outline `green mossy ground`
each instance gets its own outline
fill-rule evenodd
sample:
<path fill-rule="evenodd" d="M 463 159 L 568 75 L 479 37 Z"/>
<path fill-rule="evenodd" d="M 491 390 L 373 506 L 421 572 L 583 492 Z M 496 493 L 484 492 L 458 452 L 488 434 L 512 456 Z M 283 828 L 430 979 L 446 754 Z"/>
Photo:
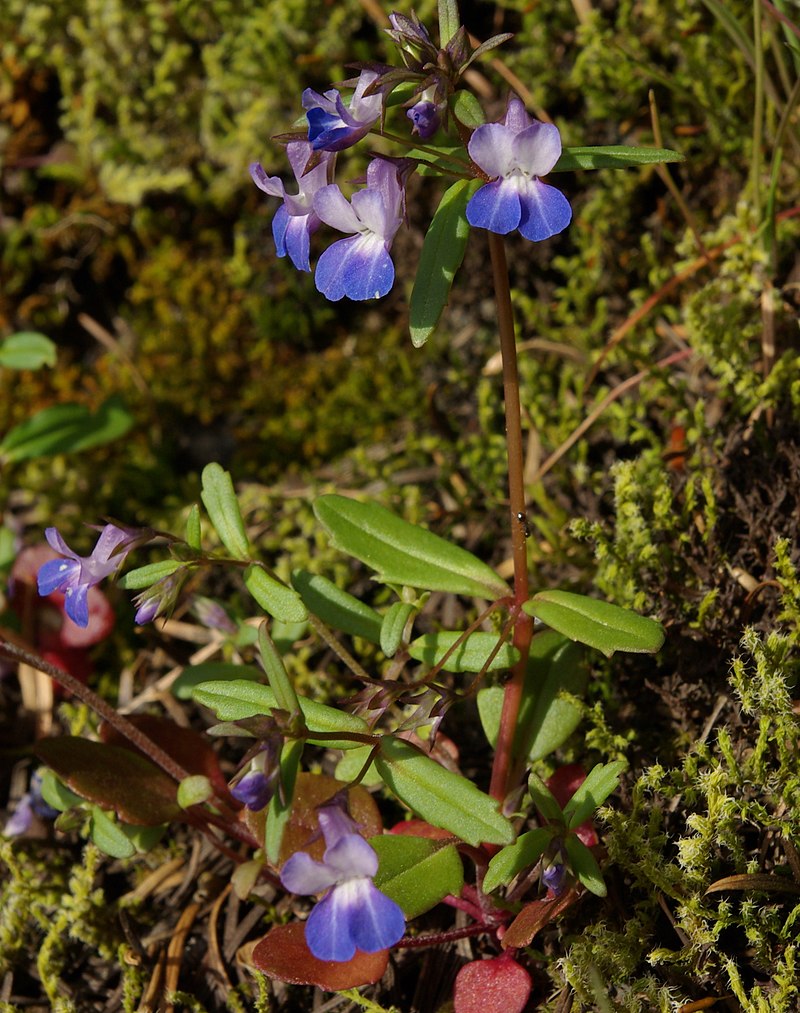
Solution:
<path fill-rule="evenodd" d="M 669 170 L 689 213 L 683 213 L 654 169 L 563 175 L 576 220 L 563 238 L 534 247 L 511 238 L 508 252 L 519 322 L 521 383 L 529 444 L 530 551 L 534 584 L 589 590 L 662 619 L 668 640 L 658 659 L 597 662 L 582 725 L 557 762 L 628 758 L 623 791 L 602 814 L 609 898 L 588 897 L 534 940 L 535 1009 L 665 1012 L 705 998 L 727 1013 L 795 1013 L 800 1007 L 797 937 L 800 914 L 800 661 L 800 355 L 797 326 L 798 165 L 797 38 L 764 15 L 765 116 L 755 141 L 752 4 L 694 0 L 532 4 L 462 4 L 467 26 L 479 37 L 510 29 L 517 38 L 498 55 L 560 127 L 566 144 L 654 144 L 648 90 L 655 94 L 665 145 L 682 150 L 687 161 Z M 474 541 L 469 547 L 496 565 L 507 559 L 502 411 L 485 251 L 475 236 L 439 334 L 422 353 L 413 351 L 405 335 L 406 300 L 432 198 L 420 191 L 395 249 L 399 284 L 380 306 L 331 305 L 272 252 L 269 210 L 246 176 L 251 159 L 281 172 L 281 151 L 269 137 L 290 127 L 303 90 L 346 77 L 346 63 L 382 56 L 384 43 L 361 3 L 285 0 L 142 3 L 6 0 L 0 11 L 0 334 L 41 329 L 59 344 L 59 368 L 22 376 L 0 371 L 0 434 L 48 403 L 74 399 L 94 408 L 113 392 L 122 395 L 138 422 L 124 442 L 82 455 L 4 467 L 0 501 L 6 524 L 34 543 L 54 517 L 77 550 L 88 544 L 81 522 L 107 516 L 168 527 L 197 493 L 199 468 L 220 459 L 246 487 L 248 519 L 283 573 L 314 545 L 314 565 L 361 591 L 369 585 L 319 542 L 308 503 L 310 488 L 364 488 L 411 519 Z M 0 857 L 0 1011 L 138 1009 L 155 960 L 135 946 L 146 930 L 169 934 L 194 893 L 187 882 L 142 904 L 124 897 L 158 865 L 194 854 L 186 840 L 168 841 L 137 863 L 112 862 L 61 834 L 56 840 L 3 842 Z M 203 964 L 210 901 L 231 869 L 203 850 L 194 852 L 202 914 L 187 936 L 177 1009 L 309 1009 L 308 991 L 270 991 L 223 953 L 228 985 Z M 422 958 L 403 952 L 391 987 L 371 993 L 386 1008 L 435 1010 L 459 964 L 450 951 Z M 157 676 L 174 662 L 150 630 L 142 641 L 121 635 L 101 654 L 100 682 L 112 695 L 121 658 Z M 1 791 L 9 788 L 5 770 L 29 748 L 13 678 L 0 681 Z M 610 402 L 571 451 L 539 478 L 540 465 L 618 386 L 641 370 L 642 380 Z M 586 378 L 615 329 L 657 293 L 658 299 Z M 503 108 L 503 79 L 485 62 L 496 114 Z M 320 680 L 311 650 L 297 661 L 298 680 Z M 227 908 L 231 937 L 248 912 Z M 665 369 L 653 364 L 684 349 L 688 355 Z M 430 22 L 435 4 L 427 0 L 415 7 Z"/>

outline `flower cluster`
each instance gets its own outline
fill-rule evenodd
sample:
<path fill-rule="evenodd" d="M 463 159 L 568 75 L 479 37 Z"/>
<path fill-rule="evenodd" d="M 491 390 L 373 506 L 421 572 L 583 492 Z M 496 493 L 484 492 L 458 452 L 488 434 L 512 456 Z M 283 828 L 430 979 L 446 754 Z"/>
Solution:
<path fill-rule="evenodd" d="M 311 271 L 311 237 L 322 223 L 349 236 L 333 242 L 316 261 L 315 287 L 330 300 L 367 300 L 384 296 L 394 283 L 395 268 L 389 251 L 405 215 L 406 164 L 411 170 L 422 160 L 409 137 L 407 158 L 373 157 L 367 169 L 364 188 L 355 192 L 349 202 L 332 178 L 337 154 L 366 137 L 385 118 L 387 97 L 398 85 L 413 86 L 413 96 L 406 104 L 411 133 L 426 143 L 449 124 L 450 100 L 463 72 L 477 56 L 503 42 L 510 36 L 498 36 L 472 51 L 463 27 L 439 50 L 418 18 L 392 13 L 387 33 L 400 51 L 402 68 L 374 65 L 361 70 L 348 103 L 336 88 L 320 93 L 308 88 L 301 98 L 307 121 L 307 139 L 288 134 L 287 156 L 299 189 L 290 195 L 279 176 L 269 176 L 259 161 L 249 166 L 252 179 L 263 192 L 282 201 L 271 224 L 278 257 L 288 256 L 298 270 Z M 562 150 L 557 127 L 536 121 L 526 113 L 521 99 L 511 96 L 503 122 L 480 125 L 471 136 L 467 150 L 471 162 L 468 173 L 487 181 L 470 200 L 466 214 L 468 224 L 504 235 L 518 229 L 525 238 L 537 242 L 564 230 L 571 220 L 571 206 L 562 193 L 539 178 L 554 168 Z"/>

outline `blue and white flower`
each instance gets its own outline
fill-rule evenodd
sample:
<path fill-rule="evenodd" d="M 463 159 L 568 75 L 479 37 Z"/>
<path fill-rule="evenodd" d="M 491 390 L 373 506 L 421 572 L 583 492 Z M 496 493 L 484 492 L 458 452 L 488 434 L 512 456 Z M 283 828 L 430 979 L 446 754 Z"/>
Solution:
<path fill-rule="evenodd" d="M 537 121 L 528 115 L 521 100 L 511 95 L 503 123 L 482 124 L 473 132 L 468 145 L 470 157 L 492 181 L 479 189 L 467 204 L 466 215 L 470 224 L 504 235 L 518 228 L 524 237 L 532 241 L 541 241 L 561 232 L 571 222 L 572 212 L 568 200 L 559 190 L 541 181 L 540 177 L 553 169 L 561 154 L 561 139 L 557 127 Z"/>
<path fill-rule="evenodd" d="M 42 597 L 60 590 L 65 596 L 65 610 L 68 617 L 80 627 L 87 628 L 89 620 L 88 590 L 116 571 L 134 544 L 142 540 L 142 532 L 124 529 L 108 523 L 103 528 L 92 553 L 86 557 L 78 556 L 66 543 L 56 528 L 52 527 L 45 530 L 45 537 L 50 546 L 64 558 L 50 560 L 39 569 L 37 577 L 38 591 Z"/>
<path fill-rule="evenodd" d="M 323 152 L 318 163 L 306 173 L 306 167 L 314 154 L 311 144 L 302 140 L 287 144 L 287 156 L 298 184 L 298 193 L 293 195 L 286 192 L 283 181 L 277 176 L 268 177 L 261 163 L 256 162 L 250 165 L 251 178 L 260 189 L 271 196 L 282 198 L 283 203 L 276 213 L 272 225 L 273 236 L 278 257 L 283 257 L 288 254 L 297 270 L 310 271 L 310 236 L 319 226 L 320 220 L 313 210 L 313 201 L 316 193 L 331 182 L 333 167 L 333 154 Z"/>
<path fill-rule="evenodd" d="M 320 257 L 316 268 L 315 281 L 317 289 L 330 300 L 337 301 L 346 296 L 353 300 L 364 300 L 381 297 L 391 289 L 396 273 L 389 252 L 393 239 L 404 218 L 404 193 L 395 164 L 382 159 L 373 159 L 367 168 L 367 186 L 353 195 L 349 203 L 337 185 L 329 185 L 316 193 L 314 208 L 320 219 L 330 226 L 351 236 L 333 243 Z"/>
<path fill-rule="evenodd" d="M 315 151 L 336 152 L 354 145 L 371 130 L 380 117 L 383 101 L 380 92 L 365 96 L 365 91 L 379 76 L 375 70 L 361 70 L 350 104 L 346 108 L 338 90 L 330 89 L 321 95 L 312 89 L 306 89 L 302 96 L 302 105 L 306 112 L 308 124 L 308 140 Z"/>
<path fill-rule="evenodd" d="M 305 938 L 311 953 L 319 960 L 344 962 L 352 959 L 357 949 L 370 954 L 389 948 L 401 939 L 405 930 L 405 920 L 401 907 L 376 888 L 372 880 L 378 868 L 378 858 L 373 848 L 357 832 L 356 824 L 334 804 L 320 808 L 317 816 L 327 846 L 321 863 L 317 862 L 304 852 L 298 852 L 285 863 L 281 872 L 281 882 L 287 890 L 299 894 L 314 894 L 327 891 L 322 899 L 316 904 L 305 924 Z"/>

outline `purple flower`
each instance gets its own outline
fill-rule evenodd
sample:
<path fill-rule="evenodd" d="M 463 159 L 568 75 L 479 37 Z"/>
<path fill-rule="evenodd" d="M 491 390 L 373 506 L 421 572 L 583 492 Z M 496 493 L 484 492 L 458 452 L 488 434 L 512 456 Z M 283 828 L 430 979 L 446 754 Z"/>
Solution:
<path fill-rule="evenodd" d="M 503 123 L 483 124 L 476 129 L 469 141 L 468 150 L 472 159 L 489 177 L 498 177 L 478 190 L 467 205 L 466 214 L 469 224 L 504 235 L 518 228 L 526 240 L 539 241 L 561 232 L 570 222 L 572 214 L 569 202 L 559 190 L 538 179 L 553 168 L 561 155 L 561 142 L 558 129 L 554 125 L 538 122 L 527 114 L 519 97 L 510 96 Z"/>
<path fill-rule="evenodd" d="M 281 872 L 281 880 L 285 888 L 293 893 L 312 894 L 328 891 L 313 909 L 305 924 L 306 942 L 313 955 L 319 960 L 346 961 L 352 959 L 357 949 L 367 953 L 374 953 L 394 945 L 405 933 L 405 920 L 401 908 L 373 885 L 372 878 L 378 869 L 378 858 L 374 850 L 356 831 L 356 824 L 337 807 L 332 805 L 320 808 L 318 816 L 326 845 L 323 861 L 317 862 L 304 852 L 298 852 L 286 862 Z"/>
<path fill-rule="evenodd" d="M 137 608 L 134 618 L 135 623 L 139 625 L 145 625 L 174 607 L 181 589 L 188 575 L 188 570 L 184 567 L 180 567 L 143 591 L 132 600 Z"/>
<path fill-rule="evenodd" d="M 275 791 L 277 776 L 270 777 L 260 770 L 252 770 L 239 780 L 237 784 L 231 788 L 231 795 L 244 804 L 246 808 L 252 811 L 260 811 L 268 805 Z M 277 767 L 275 773 L 277 775 Z"/>
<path fill-rule="evenodd" d="M 260 163 L 256 162 L 250 165 L 250 174 L 256 185 L 267 194 L 281 198 L 283 203 L 274 216 L 272 227 L 277 255 L 283 257 L 288 254 L 297 270 L 310 271 L 309 255 L 310 236 L 319 225 L 320 220 L 313 210 L 313 199 L 317 191 L 330 183 L 333 156 L 328 151 L 317 157 L 322 160 L 307 172 L 304 171 L 314 153 L 311 145 L 303 140 L 287 144 L 287 155 L 299 187 L 297 195 L 287 194 L 282 180 L 278 176 L 269 177 Z"/>
<path fill-rule="evenodd" d="M 406 112 L 407 116 L 412 122 L 412 134 L 417 133 L 421 140 L 428 140 L 436 133 L 440 124 L 440 114 L 433 102 L 422 100 Z"/>
<path fill-rule="evenodd" d="M 559 896 L 563 891 L 566 874 L 566 869 L 564 865 L 557 862 L 542 870 L 542 881 L 545 887 L 552 892 L 555 896 Z"/>
<path fill-rule="evenodd" d="M 40 568 L 37 575 L 38 591 L 41 596 L 46 596 L 56 591 L 62 591 L 65 596 L 65 610 L 70 619 L 80 627 L 88 627 L 89 613 L 87 597 L 89 589 L 114 572 L 121 564 L 135 542 L 141 539 L 140 532 L 107 524 L 103 528 L 93 551 L 88 557 L 80 557 L 70 549 L 56 528 L 52 527 L 45 530 L 46 540 L 52 548 L 66 558 L 49 561 Z"/>
<path fill-rule="evenodd" d="M 353 195 L 349 203 L 335 184 L 319 190 L 314 201 L 314 209 L 322 221 L 334 228 L 353 235 L 332 244 L 320 257 L 316 268 L 315 281 L 317 289 L 331 301 L 337 301 L 346 296 L 353 300 L 363 300 L 382 297 L 390 290 L 394 281 L 395 271 L 389 252 L 394 237 L 403 220 L 403 190 L 396 165 L 382 159 L 373 159 L 367 168 L 367 186 Z"/>
<path fill-rule="evenodd" d="M 375 70 L 362 70 L 348 108 L 344 106 L 340 93 L 335 89 L 328 90 L 322 95 L 311 89 L 306 89 L 302 96 L 302 105 L 307 110 L 308 130 L 308 140 L 315 151 L 322 150 L 333 152 L 342 150 L 355 144 L 370 131 L 380 116 L 382 107 L 382 97 L 380 92 L 367 96 L 363 93 L 379 76 Z"/>

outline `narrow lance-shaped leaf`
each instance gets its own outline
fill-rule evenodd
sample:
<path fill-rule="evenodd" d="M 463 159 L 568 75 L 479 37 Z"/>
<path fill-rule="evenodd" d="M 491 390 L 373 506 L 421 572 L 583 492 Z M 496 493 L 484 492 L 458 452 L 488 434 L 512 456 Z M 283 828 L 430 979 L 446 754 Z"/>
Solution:
<path fill-rule="evenodd" d="M 265 851 L 270 862 L 275 866 L 279 863 L 281 847 L 285 829 L 291 815 L 296 782 L 304 745 L 302 741 L 296 740 L 285 742 L 281 753 L 280 768 L 280 790 L 276 791 L 270 802 L 265 827 Z"/>
<path fill-rule="evenodd" d="M 390 658 L 394 656 L 402 643 L 404 632 L 409 619 L 416 610 L 415 603 L 399 601 L 392 604 L 384 616 L 381 628 L 380 639 L 380 646 L 385 655 Z"/>
<path fill-rule="evenodd" d="M 588 819 L 616 788 L 619 782 L 619 774 L 628 767 L 625 760 L 595 765 L 563 809 L 569 828 L 573 829 Z"/>
<path fill-rule="evenodd" d="M 249 544 L 239 506 L 230 474 L 218 464 L 212 463 L 204 468 L 202 475 L 202 486 L 201 497 L 210 519 L 221 541 L 231 556 L 237 559 L 247 559 L 249 555 Z"/>
<path fill-rule="evenodd" d="M 457 0 L 438 0 L 438 10 L 440 41 L 440 45 L 443 49 L 460 28 L 460 20 Z"/>
<path fill-rule="evenodd" d="M 133 417 L 118 396 L 112 396 L 98 408 L 96 412 L 91 412 L 85 405 L 73 404 L 54 405 L 43 410 L 11 429 L 0 443 L 0 458 L 13 462 L 61 453 L 79 452 L 108 443 L 126 434 L 133 424 Z"/>
<path fill-rule="evenodd" d="M 315 515 L 330 533 L 336 546 L 377 571 L 378 579 L 386 583 L 404 585 L 420 589 L 439 591 L 491 599 L 508 596 L 509 588 L 492 569 L 463 548 L 453 545 L 429 531 L 409 523 L 377 504 L 360 502 L 346 497 L 332 494 L 319 497 L 314 504 Z"/>
<path fill-rule="evenodd" d="M 469 234 L 469 226 L 466 219 L 466 204 L 482 183 L 478 180 L 459 180 L 446 191 L 431 222 L 423 244 L 409 306 L 409 323 L 412 342 L 415 347 L 422 347 L 433 332 L 448 300 L 454 277 L 462 262 Z"/>
<path fill-rule="evenodd" d="M 597 862 L 589 848 L 576 836 L 569 833 L 564 839 L 564 843 L 570 863 L 571 868 L 581 883 L 591 892 L 600 897 L 606 897 L 607 889 Z"/>
<path fill-rule="evenodd" d="M 558 162 L 550 171 L 555 172 L 571 171 L 582 169 L 623 168 L 654 164 L 679 162 L 684 160 L 684 156 L 673 149 L 616 145 L 614 146 L 576 146 L 564 148 Z"/>
<path fill-rule="evenodd" d="M 541 827 L 523 834 L 512 844 L 498 852 L 491 860 L 483 884 L 484 891 L 488 893 L 509 882 L 521 872 L 533 866 L 539 859 L 551 841 L 556 831 L 548 827 Z"/>
<path fill-rule="evenodd" d="M 312 574 L 302 570 L 295 570 L 292 575 L 292 584 L 300 595 L 307 609 L 332 628 L 353 636 L 360 636 L 375 644 L 380 644 L 382 621 L 381 615 L 354 596 L 343 590 L 324 576 Z"/>
<path fill-rule="evenodd" d="M 467 779 L 446 769 L 406 741 L 392 736 L 386 736 L 381 740 L 380 751 L 374 762 L 384 782 L 397 797 L 432 825 L 444 828 L 467 843 L 476 846 L 482 843 L 509 844 L 514 840 L 514 831 L 510 822 L 499 811 L 499 803 L 482 792 Z"/>
<path fill-rule="evenodd" d="M 270 575 L 263 567 L 253 564 L 245 569 L 243 577 L 247 589 L 259 605 L 270 615 L 277 619 L 290 623 L 301 622 L 307 618 L 307 612 L 300 596 L 296 591 Z"/>
<path fill-rule="evenodd" d="M 258 634 L 259 649 L 263 665 L 271 688 L 275 694 L 278 707 L 286 712 L 291 717 L 300 716 L 300 706 L 296 692 L 279 654 L 268 633 L 266 622 L 260 624 Z"/>
<path fill-rule="evenodd" d="M 474 633 L 465 638 L 460 633 L 451 631 L 424 634 L 410 644 L 408 650 L 411 657 L 432 667 L 441 664 L 444 670 L 452 672 L 481 672 L 487 664 L 489 658 L 498 646 L 498 635 L 484 632 Z M 519 658 L 519 651 L 508 643 L 503 643 L 499 647 L 485 671 L 493 671 L 512 667 Z M 463 641 L 448 656 L 448 652 L 458 640 Z"/>
<path fill-rule="evenodd" d="M 257 716 L 269 716 L 272 710 L 278 708 L 278 701 L 271 688 L 262 684 L 243 680 L 209 681 L 193 688 L 192 695 L 195 700 L 214 711 L 221 721 L 238 721 Z M 319 740 L 314 738 L 314 732 L 368 735 L 371 731 L 363 719 L 336 708 L 299 696 L 299 704 L 309 731 L 309 741 L 323 744 L 331 748 L 350 749 L 364 744 L 349 739 Z"/>
<path fill-rule="evenodd" d="M 569 638 L 600 650 L 608 657 L 618 650 L 636 653 L 656 653 L 664 642 L 664 631 L 660 624 L 656 621 L 615 605 L 570 592 L 555 589 L 540 592 L 523 605 L 523 610 Z"/>

